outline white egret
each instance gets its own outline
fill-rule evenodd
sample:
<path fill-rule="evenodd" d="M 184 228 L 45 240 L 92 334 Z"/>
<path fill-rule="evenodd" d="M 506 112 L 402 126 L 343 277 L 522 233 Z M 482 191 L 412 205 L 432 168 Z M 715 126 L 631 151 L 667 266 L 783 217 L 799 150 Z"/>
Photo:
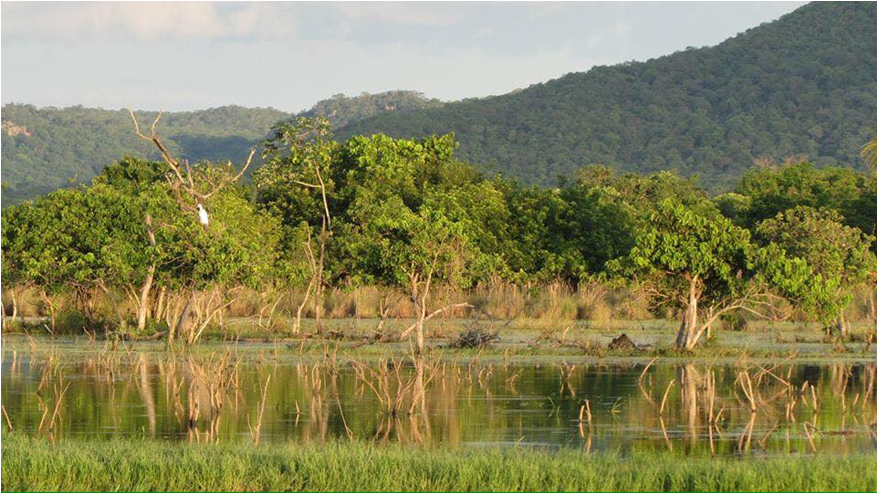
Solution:
<path fill-rule="evenodd" d="M 209 220 L 207 211 L 203 208 L 202 204 L 198 203 L 200 204 L 197 204 L 198 214 L 200 222 L 203 226 L 207 227 L 209 223 Z"/>

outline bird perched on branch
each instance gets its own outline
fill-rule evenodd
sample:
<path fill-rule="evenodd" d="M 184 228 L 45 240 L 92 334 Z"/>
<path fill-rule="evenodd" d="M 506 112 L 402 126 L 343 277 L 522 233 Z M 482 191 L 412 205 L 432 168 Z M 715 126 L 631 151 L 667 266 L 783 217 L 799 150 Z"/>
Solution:
<path fill-rule="evenodd" d="M 206 228 L 209 224 L 209 220 L 208 213 L 200 203 L 197 205 L 199 220 L 201 224 Z"/>

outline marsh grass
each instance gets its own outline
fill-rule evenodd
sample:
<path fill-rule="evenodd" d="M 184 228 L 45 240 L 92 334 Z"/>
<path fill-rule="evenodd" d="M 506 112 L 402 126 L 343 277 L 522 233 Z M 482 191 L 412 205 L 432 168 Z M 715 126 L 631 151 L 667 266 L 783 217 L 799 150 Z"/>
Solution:
<path fill-rule="evenodd" d="M 490 449 L 424 448 L 342 441 L 321 445 L 186 444 L 133 439 L 104 441 L 66 440 L 54 444 L 15 433 L 4 433 L 2 444 L 3 459 L 2 482 L 3 491 L 513 491 L 832 491 L 876 491 L 875 455 L 754 457 L 684 457 L 673 453 L 587 454 L 581 450 Z"/>

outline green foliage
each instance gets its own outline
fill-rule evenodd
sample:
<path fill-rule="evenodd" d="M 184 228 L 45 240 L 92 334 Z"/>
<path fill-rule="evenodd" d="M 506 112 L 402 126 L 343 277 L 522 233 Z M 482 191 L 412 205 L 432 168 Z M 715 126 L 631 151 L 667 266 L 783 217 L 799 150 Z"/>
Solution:
<path fill-rule="evenodd" d="M 131 271 L 147 262 L 152 254 L 149 248 L 138 249 L 134 246 L 141 238 L 146 245 L 145 232 L 137 232 L 136 227 L 140 222 L 134 207 L 118 192 L 101 184 L 90 188 L 59 190 L 35 202 L 3 210 L 3 247 L 4 263 L 14 279 L 32 283 L 50 292 L 58 292 L 64 289 L 87 290 L 106 282 L 131 275 Z"/>
<path fill-rule="evenodd" d="M 749 231 L 734 225 L 715 211 L 707 215 L 670 199 L 666 199 L 660 203 L 636 237 L 635 245 L 627 256 L 612 263 L 613 269 L 620 274 L 644 277 L 656 286 L 655 291 L 660 294 L 660 300 L 682 309 L 689 304 L 690 281 L 695 280 L 699 282 L 700 299 L 710 304 L 742 295 L 755 274 L 749 262 L 752 250 Z"/>
<path fill-rule="evenodd" d="M 211 226 L 206 229 L 199 224 L 196 215 L 182 212 L 164 176 L 166 165 L 127 158 L 118 164 L 108 167 L 92 186 L 58 190 L 37 200 L 3 210 L 2 246 L 5 282 L 32 284 L 51 293 L 70 291 L 81 293 L 97 287 L 131 289 L 145 282 L 151 266 L 155 266 L 155 277 L 159 284 L 174 288 L 182 286 L 202 287 L 220 284 L 256 286 L 272 275 L 279 235 L 279 223 L 273 216 L 255 210 L 244 191 L 229 187 L 214 196 L 206 205 L 211 215 Z M 230 172 L 224 167 L 200 165 L 195 168 L 196 185 Z M 149 239 L 149 230 L 154 232 L 155 246 Z"/>
<path fill-rule="evenodd" d="M 342 137 L 379 132 L 402 138 L 454 132 L 461 142 L 459 156 L 471 162 L 495 165 L 497 170 L 530 183 L 547 185 L 585 165 L 601 162 L 617 170 L 649 173 L 669 169 L 686 176 L 698 174 L 709 189 L 728 188 L 758 157 L 769 156 L 781 161 L 788 156 L 806 154 L 819 166 L 834 165 L 863 168 L 859 148 L 874 136 L 876 116 L 875 4 L 871 3 L 830 3 L 814 2 L 774 22 L 761 25 L 711 48 L 691 49 L 647 61 L 598 67 L 500 96 L 450 103 L 440 107 L 404 113 L 388 113 L 354 122 L 339 132 Z"/>
<path fill-rule="evenodd" d="M 764 300 L 772 292 L 800 301 L 823 300 L 823 287 L 815 278 L 814 270 L 806 261 L 790 255 L 773 242 L 763 247 L 753 244 L 749 231 L 732 223 L 708 203 L 702 208 L 687 207 L 672 199 L 665 199 L 637 234 L 635 244 L 628 255 L 610 263 L 611 270 L 618 275 L 636 277 L 658 306 L 668 306 L 681 311 L 681 326 L 676 342 L 677 348 L 692 349 L 705 331 L 709 330 L 717 318 L 734 310 L 744 310 L 765 316 L 765 312 L 754 309 L 772 305 Z"/>
<path fill-rule="evenodd" d="M 272 137 L 263 143 L 263 156 L 266 164 L 254 174 L 254 182 L 260 207 L 281 220 L 282 229 L 281 241 L 282 249 L 281 260 L 278 264 L 278 278 L 288 283 L 301 284 L 310 278 L 306 274 L 311 268 L 308 260 L 314 253 L 309 240 L 331 229 L 332 217 L 328 202 L 334 197 L 333 162 L 338 146 L 331 138 L 331 126 L 325 118 L 300 118 L 293 121 L 281 122 L 273 127 Z"/>
<path fill-rule="evenodd" d="M 876 222 L 876 182 L 874 176 L 853 170 L 831 167 L 820 170 L 810 163 L 805 162 L 776 168 L 755 169 L 745 174 L 737 190 L 749 203 L 739 214 L 743 225 L 752 228 L 761 221 L 798 206 L 832 209 L 841 215 L 844 224 L 858 228 L 865 233 L 874 234 Z"/>
<path fill-rule="evenodd" d="M 481 253 L 474 239 L 489 243 L 490 237 L 477 227 L 486 217 L 479 218 L 462 209 L 460 201 L 475 202 L 466 189 L 455 188 L 444 180 L 443 168 L 450 165 L 455 143 L 451 136 L 437 137 L 421 140 L 396 140 L 380 135 L 370 138 L 353 138 L 340 148 L 340 202 L 347 205 L 341 216 L 342 225 L 338 230 L 343 255 L 337 260 L 345 266 L 341 271 L 352 273 L 352 278 L 368 282 L 381 282 L 407 286 L 414 277 L 422 281 L 429 277 L 434 281 L 466 285 L 474 270 L 463 268 L 471 262 L 478 262 Z"/>
<path fill-rule="evenodd" d="M 853 288 L 874 276 L 876 259 L 868 247 L 874 239 L 865 235 L 859 229 L 843 225 L 841 216 L 833 210 L 819 210 L 805 206 L 798 206 L 760 223 L 756 230 L 757 237 L 764 243 L 774 243 L 783 248 L 790 255 L 805 260 L 813 271 L 808 292 L 804 294 L 802 306 L 810 311 L 813 317 L 827 325 L 839 319 L 852 299 Z"/>
<path fill-rule="evenodd" d="M 37 287 L 50 293 L 83 291 L 107 287 L 133 294 L 154 275 L 154 285 L 175 290 L 200 290 L 211 287 L 312 286 L 317 263 L 321 288 L 379 284 L 402 288 L 415 298 L 433 283 L 468 289 L 482 282 L 504 280 L 527 286 L 552 281 L 575 285 L 615 276 L 615 281 L 635 281 L 648 289 L 656 305 L 692 311 L 707 324 L 731 310 L 766 303 L 765 292 L 787 297 L 821 321 L 839 317 L 850 298 L 851 290 L 874 271 L 874 256 L 866 250 L 872 241 L 860 228 L 874 228 L 874 186 L 862 172 L 802 164 L 750 172 L 736 191 L 710 199 L 697 180 L 666 171 L 650 174 L 616 173 L 606 166 L 592 164 L 551 190 L 526 185 L 498 176 L 490 177 L 454 157 L 458 145 L 453 134 L 418 139 L 396 139 L 382 134 L 336 142 L 327 119 L 304 118 L 277 124 L 264 145 L 264 166 L 254 174 L 254 187 L 231 185 L 207 196 L 218 184 L 229 183 L 236 172 L 230 164 L 197 163 L 191 166 L 193 194 L 174 186 L 175 175 L 167 164 L 127 157 L 105 169 L 90 185 L 61 190 L 3 211 L 3 282 Z M 211 218 L 208 228 L 200 226 L 194 207 L 200 200 Z M 763 216 L 794 205 L 799 207 L 761 222 Z M 826 208 L 819 213 L 805 206 Z"/>

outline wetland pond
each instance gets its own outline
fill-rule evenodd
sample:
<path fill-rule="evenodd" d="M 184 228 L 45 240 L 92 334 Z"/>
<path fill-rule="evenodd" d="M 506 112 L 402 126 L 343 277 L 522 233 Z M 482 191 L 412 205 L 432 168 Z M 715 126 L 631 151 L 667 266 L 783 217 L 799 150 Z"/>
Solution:
<path fill-rule="evenodd" d="M 292 346 L 265 344 L 209 345 L 189 353 L 163 351 L 158 343 L 112 347 L 108 344 L 47 340 L 32 346 L 23 338 L 7 338 L 2 353 L 2 398 L 5 425 L 28 434 L 62 441 L 66 437 L 89 437 L 98 440 L 116 437 L 219 443 L 240 441 L 316 443 L 347 438 L 444 446 L 574 448 L 625 453 L 643 450 L 672 450 L 683 454 L 778 455 L 789 453 L 848 454 L 875 452 L 876 363 L 801 364 L 790 361 L 774 363 L 668 363 L 661 360 L 584 362 L 571 359 L 542 363 L 484 359 L 469 354 L 415 359 L 406 356 L 360 359 L 329 347 L 318 355 L 300 356 Z"/>

